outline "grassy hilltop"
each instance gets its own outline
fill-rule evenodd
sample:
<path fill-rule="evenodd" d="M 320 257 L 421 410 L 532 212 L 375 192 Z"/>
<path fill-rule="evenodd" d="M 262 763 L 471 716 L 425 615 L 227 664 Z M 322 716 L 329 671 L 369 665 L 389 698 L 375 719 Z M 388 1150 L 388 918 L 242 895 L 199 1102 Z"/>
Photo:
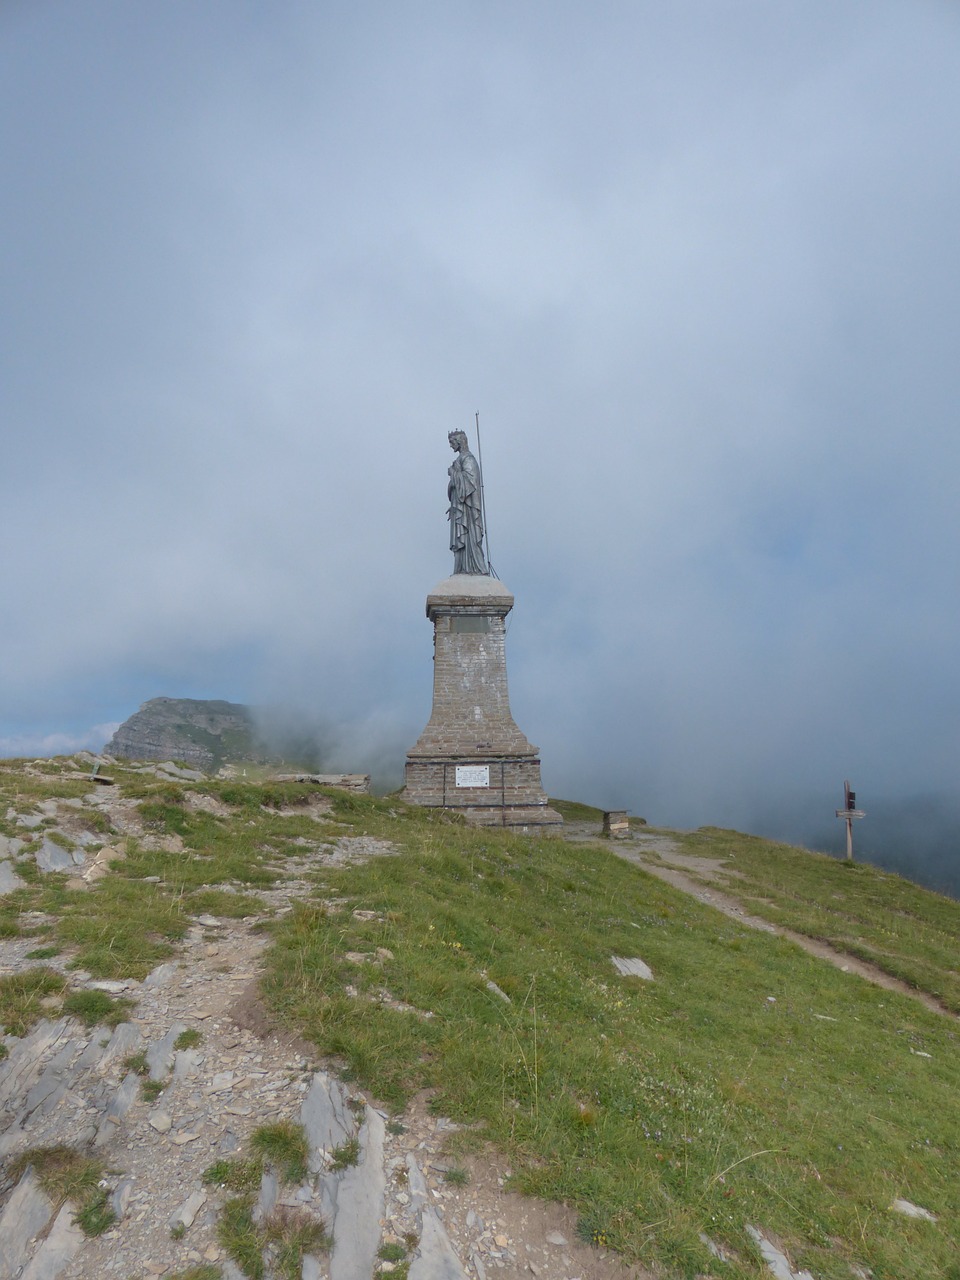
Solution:
<path fill-rule="evenodd" d="M 450 817 L 362 796 L 301 785 L 210 780 L 190 784 L 110 767 L 126 805 L 123 831 L 88 799 L 91 778 L 75 761 L 0 762 L 0 836 L 28 841 L 11 855 L 22 886 L 0 898 L 0 938 L 35 937 L 31 969 L 0 979 L 0 1019 L 18 1036 L 68 989 L 68 975 L 44 962 L 55 955 L 100 977 L 142 976 L 172 953 L 194 916 L 257 914 L 257 890 L 283 876 L 285 860 L 346 833 L 368 837 L 369 861 L 313 871 L 311 894 L 273 922 L 261 993 L 274 1020 L 305 1037 L 398 1116 L 414 1092 L 430 1088 L 435 1109 L 465 1125 L 451 1140 L 451 1154 L 466 1162 L 492 1144 L 509 1154 L 514 1188 L 575 1205 L 582 1236 L 664 1276 L 769 1277 L 747 1225 L 758 1227 L 819 1280 L 960 1278 L 960 1042 L 957 958 L 960 905 L 884 872 L 712 828 L 675 838 L 684 853 L 725 862 L 723 889 L 750 913 L 864 959 L 941 1002 L 939 1014 L 909 995 L 881 989 L 777 937 L 745 927 L 617 856 L 607 843 L 469 829 Z M 83 889 L 64 874 L 38 872 L 33 856 L 54 820 L 41 807 L 51 798 L 70 803 L 90 857 L 101 844 L 117 851 L 108 873 Z M 612 956 L 643 959 L 655 980 L 619 976 Z M 910 1219 L 890 1210 L 899 1197 L 927 1209 L 937 1221 Z M 27 830 L 11 816 L 31 812 L 42 819 Z"/>

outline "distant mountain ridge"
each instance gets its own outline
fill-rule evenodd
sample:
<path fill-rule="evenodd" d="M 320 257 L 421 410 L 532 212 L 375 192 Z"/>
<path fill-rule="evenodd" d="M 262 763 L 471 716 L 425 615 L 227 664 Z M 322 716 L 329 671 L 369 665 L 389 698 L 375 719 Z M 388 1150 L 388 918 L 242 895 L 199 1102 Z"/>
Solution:
<path fill-rule="evenodd" d="M 119 727 L 104 748 L 107 754 L 123 759 L 179 760 L 205 772 L 214 772 L 225 763 L 242 761 L 269 762 L 276 758 L 260 738 L 250 707 L 221 700 L 205 700 L 158 697 L 147 701 Z"/>

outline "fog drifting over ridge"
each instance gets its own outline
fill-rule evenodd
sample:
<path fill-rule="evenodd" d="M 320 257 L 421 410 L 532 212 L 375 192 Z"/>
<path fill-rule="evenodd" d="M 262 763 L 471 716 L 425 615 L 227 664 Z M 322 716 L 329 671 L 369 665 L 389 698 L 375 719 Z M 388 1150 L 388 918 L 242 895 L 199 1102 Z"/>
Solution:
<path fill-rule="evenodd" d="M 444 523 L 447 435 L 480 409 L 492 559 L 517 600 L 506 644 L 514 717 L 542 754 L 547 791 L 640 812 L 654 823 L 794 830 L 797 811 L 831 815 L 850 776 L 870 816 L 856 829 L 859 843 L 883 822 L 912 857 L 958 830 L 957 406 L 959 12 L 943 3 L 598 5 L 556 5 L 547 19 L 506 5 L 369 5 L 362 13 L 281 1 L 267 14 L 226 5 L 102 3 L 81 9 L 58 3 L 6 6 L 0 18 L 5 274 L 2 412 L 5 625 L 0 636 L 0 749 L 17 755 L 87 744 L 157 694 L 288 704 L 343 728 L 343 768 L 401 758 L 430 715 L 431 639 L 423 598 L 451 570 Z"/>

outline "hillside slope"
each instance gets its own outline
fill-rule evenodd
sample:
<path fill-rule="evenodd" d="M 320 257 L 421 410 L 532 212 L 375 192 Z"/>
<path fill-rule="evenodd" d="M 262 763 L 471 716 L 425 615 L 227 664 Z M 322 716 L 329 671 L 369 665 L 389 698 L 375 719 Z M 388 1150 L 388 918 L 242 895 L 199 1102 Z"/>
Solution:
<path fill-rule="evenodd" d="M 262 1252 L 276 1271 L 278 1251 L 251 1219 L 254 1191 L 229 1191 L 266 1118 L 306 1127 L 311 1166 L 289 1206 L 347 1239 L 330 1197 L 382 1169 L 383 1232 L 371 1245 L 371 1267 L 429 1275 L 431 1242 L 445 1240 L 469 1276 L 616 1277 L 623 1259 L 635 1275 L 769 1277 L 764 1248 L 820 1279 L 955 1277 L 960 1225 L 960 1059 L 957 1021 L 901 991 L 885 991 L 777 936 L 748 927 L 626 859 L 582 825 L 569 840 L 470 830 L 441 814 L 299 784 L 179 783 L 118 768 L 114 785 L 95 788 L 77 761 L 0 764 L 0 1007 L 9 1061 L 0 1063 L 0 1154 L 7 1177 L 0 1200 L 26 1194 L 17 1157 L 55 1141 L 108 1161 L 117 1217 L 110 1241 L 75 1240 L 69 1276 L 102 1276 L 107 1257 L 154 1261 L 161 1275 L 203 1266 L 212 1280 L 231 1255 L 252 1275 Z M 652 869 L 673 870 L 809 937 L 829 937 L 952 1008 L 960 905 L 889 876 L 726 832 L 704 831 L 644 850 Z M 318 1145 L 306 1099 L 339 1097 L 345 1147 L 360 1164 L 337 1168 L 333 1141 Z M 77 1018 L 98 1016 L 121 1023 L 106 1048 Z M 149 1091 L 139 1094 L 135 1045 L 145 1044 Z M 194 1217 L 172 1236 L 170 1217 L 193 1196 Z M 623 974 L 624 960 L 648 966 L 653 980 Z M 382 1105 L 391 1119 L 382 1130 L 364 1098 Z M 931 1215 L 911 1218 L 891 1207 L 899 1200 Z M 349 1083 L 340 1087 L 318 1069 L 326 1063 Z"/>
<path fill-rule="evenodd" d="M 119 727 L 105 747 L 106 754 L 122 759 L 139 760 L 178 760 L 206 772 L 214 772 L 226 761 L 260 760 L 265 754 L 249 707 L 220 700 L 203 700 L 157 697 L 147 701 Z"/>

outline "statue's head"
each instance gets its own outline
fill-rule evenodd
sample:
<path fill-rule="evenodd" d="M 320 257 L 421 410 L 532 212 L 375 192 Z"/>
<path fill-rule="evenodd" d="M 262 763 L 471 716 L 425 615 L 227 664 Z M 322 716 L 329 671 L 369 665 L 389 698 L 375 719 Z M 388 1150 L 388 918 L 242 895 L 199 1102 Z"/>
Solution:
<path fill-rule="evenodd" d="M 448 433 L 448 440 L 452 449 L 456 451 L 467 450 L 468 446 L 466 433 L 461 430 L 455 430 Z"/>

